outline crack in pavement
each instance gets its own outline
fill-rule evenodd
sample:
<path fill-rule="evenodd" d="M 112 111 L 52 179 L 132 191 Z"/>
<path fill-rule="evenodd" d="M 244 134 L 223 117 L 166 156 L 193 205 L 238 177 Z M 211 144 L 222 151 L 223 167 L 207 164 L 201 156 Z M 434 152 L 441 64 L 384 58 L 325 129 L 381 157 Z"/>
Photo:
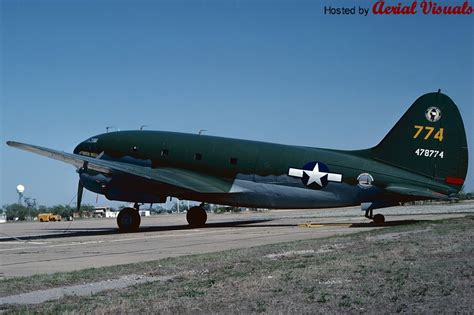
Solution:
<path fill-rule="evenodd" d="M 113 279 L 77 285 L 40 290 L 3 297 L 0 298 L 0 305 L 9 304 L 40 304 L 50 300 L 54 300 L 62 298 L 66 296 L 85 296 L 92 295 L 99 292 L 107 290 L 113 290 L 125 288 L 133 285 L 159 281 L 168 281 L 175 277 L 174 275 L 169 276 L 155 276 L 133 275 L 127 275 L 117 279 Z"/>

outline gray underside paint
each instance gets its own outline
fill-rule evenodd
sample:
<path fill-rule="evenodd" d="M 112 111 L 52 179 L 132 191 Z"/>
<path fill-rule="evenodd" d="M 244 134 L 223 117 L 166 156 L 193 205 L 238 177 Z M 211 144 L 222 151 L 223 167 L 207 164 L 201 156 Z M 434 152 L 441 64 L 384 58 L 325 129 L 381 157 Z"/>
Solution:
<path fill-rule="evenodd" d="M 324 189 L 318 190 L 309 189 L 301 184 L 292 186 L 287 185 L 248 181 L 236 179 L 233 184 L 238 187 L 243 191 L 234 193 L 227 194 L 222 198 L 229 202 L 244 205 L 249 207 L 274 208 L 318 208 L 348 206 L 353 205 L 360 204 L 359 197 L 359 187 L 353 186 L 343 183 L 329 183 Z"/>

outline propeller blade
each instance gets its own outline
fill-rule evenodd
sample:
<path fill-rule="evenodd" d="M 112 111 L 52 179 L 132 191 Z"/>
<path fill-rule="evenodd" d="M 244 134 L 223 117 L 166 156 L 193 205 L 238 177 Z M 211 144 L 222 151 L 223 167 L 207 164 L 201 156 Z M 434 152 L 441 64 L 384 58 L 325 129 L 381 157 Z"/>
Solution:
<path fill-rule="evenodd" d="M 81 182 L 80 178 L 80 174 L 87 171 L 88 163 L 89 162 L 84 162 L 83 166 L 79 171 L 78 191 L 77 194 L 77 211 L 79 212 L 83 195 L 84 186 L 83 185 Z"/>
<path fill-rule="evenodd" d="M 78 182 L 77 202 L 77 211 L 81 210 L 80 209 L 82 199 L 83 195 L 83 188 L 84 188 L 80 180 Z"/>

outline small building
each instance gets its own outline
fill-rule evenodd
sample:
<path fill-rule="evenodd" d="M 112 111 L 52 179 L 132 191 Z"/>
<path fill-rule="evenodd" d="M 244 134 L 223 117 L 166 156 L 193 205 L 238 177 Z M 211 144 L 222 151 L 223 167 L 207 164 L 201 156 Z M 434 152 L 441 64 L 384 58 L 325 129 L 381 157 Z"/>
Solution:
<path fill-rule="evenodd" d="M 102 207 L 95 207 L 94 209 L 93 216 L 99 218 L 116 218 L 118 214 L 118 212 L 116 211 L 112 211 L 110 207 L 106 206 Z"/>
<path fill-rule="evenodd" d="M 146 216 L 144 217 L 149 216 L 151 215 L 151 214 L 150 210 L 139 210 L 140 216 Z"/>
<path fill-rule="evenodd" d="M 117 217 L 119 212 L 117 211 L 112 211 L 110 210 L 105 212 L 105 217 L 108 218 L 115 218 Z"/>
<path fill-rule="evenodd" d="M 5 213 L 1 213 L 0 216 L 0 223 L 6 223 L 7 221 L 6 215 Z"/>

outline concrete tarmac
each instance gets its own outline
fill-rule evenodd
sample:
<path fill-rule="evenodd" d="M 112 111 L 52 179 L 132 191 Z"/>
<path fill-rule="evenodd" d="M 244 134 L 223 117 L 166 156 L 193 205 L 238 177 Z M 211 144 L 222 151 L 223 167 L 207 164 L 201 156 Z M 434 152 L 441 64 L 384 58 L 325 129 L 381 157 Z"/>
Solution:
<path fill-rule="evenodd" d="M 109 266 L 155 260 L 162 258 L 204 253 L 305 239 L 315 239 L 381 228 L 372 224 L 365 218 L 359 207 L 346 208 L 307 210 L 278 210 L 232 214 L 209 214 L 206 227 L 198 229 L 190 229 L 186 224 L 185 214 L 163 215 L 143 217 L 140 231 L 136 233 L 122 234 L 117 232 L 115 219 L 89 219 L 66 222 L 25 222 L 0 224 L 0 277 L 28 276 L 36 274 L 78 270 L 86 268 Z M 382 209 L 373 213 L 382 213 L 386 216 L 387 226 L 408 224 L 422 220 L 435 220 L 474 214 L 474 202 L 444 205 L 405 206 Z"/>

